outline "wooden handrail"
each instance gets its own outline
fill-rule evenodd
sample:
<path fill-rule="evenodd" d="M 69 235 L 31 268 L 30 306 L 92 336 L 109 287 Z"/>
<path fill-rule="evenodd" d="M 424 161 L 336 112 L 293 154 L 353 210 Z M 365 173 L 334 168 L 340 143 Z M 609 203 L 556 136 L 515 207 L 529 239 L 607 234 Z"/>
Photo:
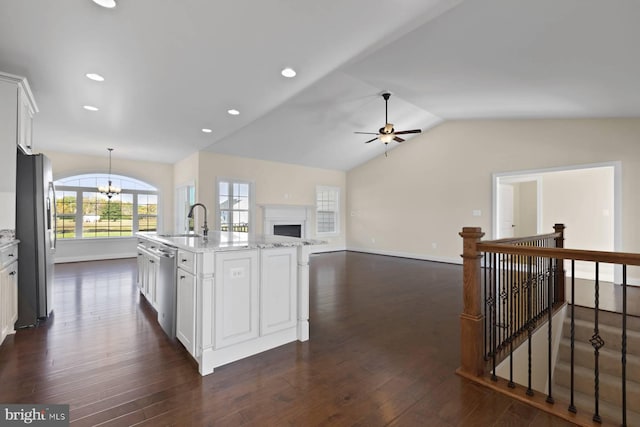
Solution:
<path fill-rule="evenodd" d="M 479 252 L 502 253 L 527 256 L 535 256 L 548 258 L 565 259 L 572 259 L 578 261 L 585 261 L 616 264 L 622 264 L 640 266 L 640 254 L 630 253 L 584 250 L 557 248 L 530 247 L 528 246 L 515 246 L 507 244 L 497 243 L 489 243 L 479 242 L 476 249 Z"/>
<path fill-rule="evenodd" d="M 562 237 L 562 233 L 556 232 L 557 233 L 552 233 L 540 235 L 524 237 L 514 238 L 506 238 L 489 241 L 483 241 L 482 244 L 514 244 L 518 243 L 531 242 L 535 241 Z"/>

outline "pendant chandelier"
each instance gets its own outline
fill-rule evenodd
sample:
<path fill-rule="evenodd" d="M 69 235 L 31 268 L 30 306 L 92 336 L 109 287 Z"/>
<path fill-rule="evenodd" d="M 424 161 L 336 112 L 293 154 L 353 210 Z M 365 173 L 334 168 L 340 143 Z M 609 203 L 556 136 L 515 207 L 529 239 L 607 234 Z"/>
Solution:
<path fill-rule="evenodd" d="M 108 186 L 99 186 L 98 189 L 99 192 L 104 194 L 110 199 L 115 195 L 119 194 L 121 191 L 121 189 L 112 185 L 111 174 L 111 157 L 113 148 L 106 148 L 109 152 L 109 169 L 108 182 Z"/>

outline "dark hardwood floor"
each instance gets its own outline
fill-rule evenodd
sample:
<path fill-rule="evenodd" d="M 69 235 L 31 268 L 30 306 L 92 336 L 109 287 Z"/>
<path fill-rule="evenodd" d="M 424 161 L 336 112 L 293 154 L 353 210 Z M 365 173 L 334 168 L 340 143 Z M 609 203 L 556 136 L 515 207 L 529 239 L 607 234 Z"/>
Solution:
<path fill-rule="evenodd" d="M 39 327 L 19 331 L 0 346 L 0 403 L 69 403 L 72 426 L 177 425 L 270 426 L 568 426 L 566 422 L 454 375 L 459 362 L 459 322 L 462 271 L 460 266 L 349 252 L 314 255 L 311 262 L 311 339 L 305 343 L 292 343 L 217 369 L 213 374 L 201 378 L 193 361 L 179 343 L 168 339 L 154 320 L 155 313 L 135 289 L 136 260 L 117 260 L 56 265 L 55 316 Z"/>

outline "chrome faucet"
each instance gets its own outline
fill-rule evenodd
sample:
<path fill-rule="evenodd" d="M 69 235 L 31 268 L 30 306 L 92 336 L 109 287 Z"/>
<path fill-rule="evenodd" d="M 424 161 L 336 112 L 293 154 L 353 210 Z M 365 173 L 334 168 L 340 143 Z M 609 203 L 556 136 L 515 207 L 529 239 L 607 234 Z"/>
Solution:
<path fill-rule="evenodd" d="M 201 203 L 196 203 L 191 206 L 188 214 L 188 218 L 193 218 L 193 212 L 195 207 L 198 206 L 202 207 L 204 210 L 204 224 L 202 228 L 203 230 L 203 235 L 205 239 L 206 239 L 208 235 L 207 214 L 207 209 L 205 205 Z"/>

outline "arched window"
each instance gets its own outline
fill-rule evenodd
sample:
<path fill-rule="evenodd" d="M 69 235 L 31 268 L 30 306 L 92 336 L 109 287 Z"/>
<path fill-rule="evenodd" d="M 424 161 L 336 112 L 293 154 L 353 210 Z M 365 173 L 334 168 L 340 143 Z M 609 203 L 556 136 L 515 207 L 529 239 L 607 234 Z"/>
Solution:
<path fill-rule="evenodd" d="M 128 237 L 139 231 L 157 231 L 158 193 L 156 188 L 142 181 L 127 176 L 111 175 L 112 185 L 121 188 L 121 192 L 110 199 L 104 194 L 99 192 L 98 187 L 107 186 L 109 177 L 107 174 L 96 174 L 73 175 L 55 181 L 56 195 L 56 236 L 61 239 Z"/>

